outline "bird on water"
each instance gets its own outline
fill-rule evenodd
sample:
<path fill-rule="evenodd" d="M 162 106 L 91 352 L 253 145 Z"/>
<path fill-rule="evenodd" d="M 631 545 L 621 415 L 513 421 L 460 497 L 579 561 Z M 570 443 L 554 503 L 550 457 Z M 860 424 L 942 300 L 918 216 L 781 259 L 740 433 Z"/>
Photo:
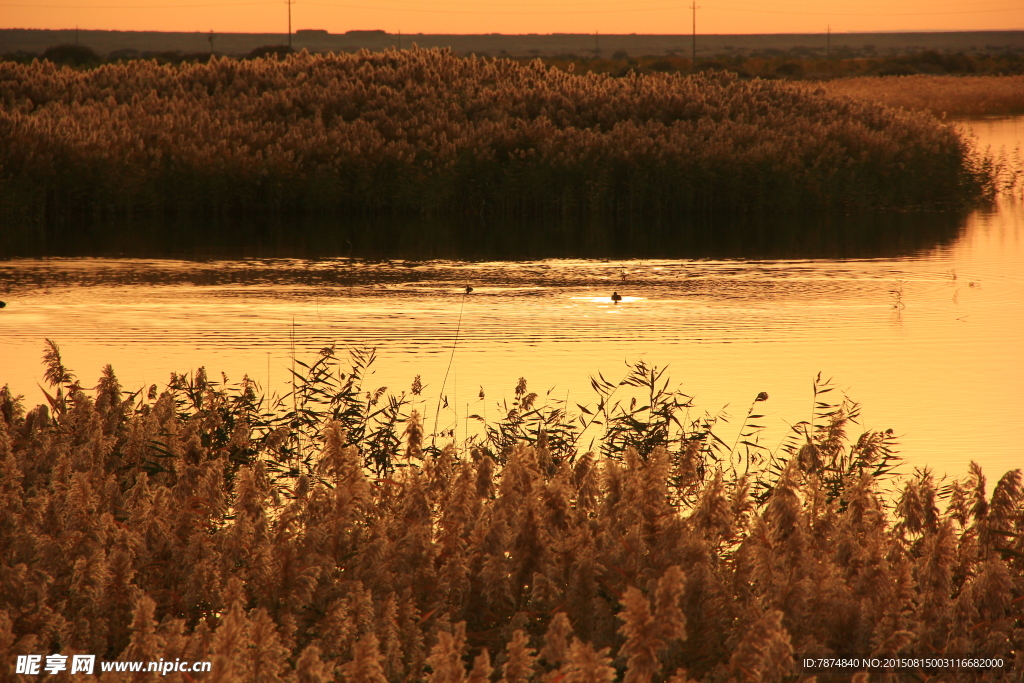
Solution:
<path fill-rule="evenodd" d="M 467 285 L 464 290 L 466 294 L 469 294 L 473 292 L 474 290 L 472 286 L 468 285 Z"/>
<path fill-rule="evenodd" d="M 0 308 L 4 308 L 6 305 L 6 303 L 2 301 L 0 301 Z"/>
<path fill-rule="evenodd" d="M 616 304 L 620 302 L 622 300 L 622 296 L 617 293 L 618 292 L 614 292 L 611 296 L 611 300 Z"/>

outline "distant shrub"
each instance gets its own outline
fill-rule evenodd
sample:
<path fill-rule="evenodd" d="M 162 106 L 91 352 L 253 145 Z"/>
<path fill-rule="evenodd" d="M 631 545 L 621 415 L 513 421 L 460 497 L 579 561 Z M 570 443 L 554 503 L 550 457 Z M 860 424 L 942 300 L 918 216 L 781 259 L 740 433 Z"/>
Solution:
<path fill-rule="evenodd" d="M 132 48 L 125 48 L 121 49 L 115 50 L 107 54 L 107 60 L 112 61 L 137 59 L 141 57 L 141 54 L 139 50 Z"/>
<path fill-rule="evenodd" d="M 696 62 L 696 69 L 703 71 L 722 71 L 728 67 L 724 62 L 717 60 L 705 60 Z"/>
<path fill-rule="evenodd" d="M 87 46 L 71 44 L 64 44 L 52 47 L 44 51 L 42 58 L 55 64 L 80 67 L 98 65 L 101 60 L 98 54 Z"/>
<path fill-rule="evenodd" d="M 275 59 L 281 59 L 288 55 L 296 53 L 294 49 L 287 45 L 268 45 L 255 48 L 247 54 L 247 58 L 252 59 L 266 58 L 271 57 Z"/>
<path fill-rule="evenodd" d="M 36 53 L 19 50 L 17 51 L 0 55 L 0 60 L 5 61 L 9 61 L 24 64 L 28 64 L 40 56 Z"/>
<path fill-rule="evenodd" d="M 913 65 L 901 62 L 891 61 L 883 61 L 876 68 L 876 75 L 884 77 L 887 76 L 907 76 L 919 74 L 920 70 Z"/>
<path fill-rule="evenodd" d="M 776 73 L 781 76 L 792 78 L 799 77 L 804 74 L 804 66 L 798 62 L 788 61 L 776 67 Z"/>

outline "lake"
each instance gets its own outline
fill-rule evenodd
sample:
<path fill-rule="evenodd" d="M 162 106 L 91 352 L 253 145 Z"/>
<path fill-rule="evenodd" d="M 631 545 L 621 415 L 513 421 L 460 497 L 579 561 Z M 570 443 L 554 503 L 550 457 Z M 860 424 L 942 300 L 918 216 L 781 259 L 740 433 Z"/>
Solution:
<path fill-rule="evenodd" d="M 407 392 L 417 374 L 425 385 L 423 409 L 432 422 L 432 404 L 442 392 L 449 401 L 438 423 L 463 438 L 475 413 L 493 419 L 522 376 L 532 391 L 572 403 L 591 403 L 590 374 L 621 380 L 631 360 L 667 367 L 673 384 L 694 397 L 696 407 L 715 413 L 724 408 L 734 419 L 717 433 L 730 442 L 755 395 L 766 392 L 763 444 L 775 449 L 793 423 L 810 418 L 812 381 L 819 372 L 861 405 L 864 429 L 894 429 L 907 470 L 928 465 L 940 474 L 963 475 L 970 460 L 980 462 L 991 482 L 1024 462 L 1019 432 L 1024 420 L 1024 209 L 1018 200 L 1006 199 L 944 227 L 933 241 L 910 240 L 877 250 L 840 249 L 851 256 L 812 257 L 799 248 L 791 255 L 728 257 L 712 251 L 689 258 L 549 259 L 511 261 L 339 258 L 151 259 L 70 257 L 0 261 L 0 295 L 9 305 L 0 312 L 0 379 L 33 405 L 41 401 L 43 339 L 59 343 L 66 363 L 89 387 L 109 362 L 127 389 L 166 383 L 170 372 L 188 372 L 204 365 L 213 377 L 223 371 L 234 382 L 246 374 L 276 392 L 287 391 L 292 356 L 309 361 L 324 347 L 376 346 L 378 358 L 369 385 Z M 1024 139 L 1024 118 L 969 122 L 983 143 L 1011 149 Z M 917 217 L 898 220 L 949 223 L 949 217 Z"/>

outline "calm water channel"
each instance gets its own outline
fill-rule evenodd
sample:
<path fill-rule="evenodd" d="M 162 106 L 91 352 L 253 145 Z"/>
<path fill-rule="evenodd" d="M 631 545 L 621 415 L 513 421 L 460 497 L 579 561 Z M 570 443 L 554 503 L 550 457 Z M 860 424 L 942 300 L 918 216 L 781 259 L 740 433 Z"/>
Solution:
<path fill-rule="evenodd" d="M 752 398 L 767 391 L 765 444 L 774 448 L 791 424 L 810 417 L 812 380 L 820 372 L 862 405 L 864 428 L 895 429 L 908 470 L 926 465 L 941 473 L 964 475 L 969 459 L 981 463 L 991 480 L 1024 463 L 1024 362 L 1024 207 L 1010 199 L 968 217 L 955 238 L 923 250 L 887 258 L 772 260 L 554 260 L 523 262 L 392 261 L 368 262 L 356 259 L 207 261 L 62 258 L 0 261 L 0 297 L 9 303 L 0 313 L 0 380 L 33 404 L 42 401 L 40 360 L 46 336 L 60 344 L 67 365 L 90 381 L 110 362 L 126 388 L 166 383 L 169 373 L 204 367 L 238 381 L 245 373 L 277 392 L 286 391 L 291 354 L 310 361 L 323 346 L 374 346 L 379 356 L 369 384 L 406 392 L 417 374 L 426 386 L 424 394 L 435 401 L 450 361 L 451 367 L 444 393 L 450 401 L 440 423 L 465 435 L 468 412 L 497 417 L 499 401 L 511 398 L 518 379 L 525 376 L 532 391 L 579 403 L 591 402 L 590 374 L 620 380 L 628 360 L 668 366 L 673 385 L 694 396 L 697 407 L 715 413 L 724 407 L 736 419 L 719 433 L 731 440 Z M 1012 149 L 1024 138 L 1024 119 L 972 122 L 982 142 Z M 609 299 L 614 290 L 625 298 L 617 305 Z"/>

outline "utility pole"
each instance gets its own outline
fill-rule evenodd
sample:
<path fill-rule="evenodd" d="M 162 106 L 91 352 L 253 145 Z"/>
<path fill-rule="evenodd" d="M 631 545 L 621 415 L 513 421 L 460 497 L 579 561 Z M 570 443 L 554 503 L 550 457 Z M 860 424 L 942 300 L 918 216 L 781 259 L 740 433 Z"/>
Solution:
<path fill-rule="evenodd" d="M 599 40 L 599 33 L 596 29 L 595 32 L 595 55 L 599 55 L 600 53 Z"/>
<path fill-rule="evenodd" d="M 292 35 L 291 12 L 291 6 L 295 4 L 295 0 L 285 0 L 288 7 L 288 46 L 291 50 L 292 46 Z"/>
<path fill-rule="evenodd" d="M 694 68 L 696 64 L 696 9 L 699 8 L 694 1 L 690 7 L 692 11 L 692 59 Z"/>
<path fill-rule="evenodd" d="M 827 49 L 826 53 L 827 59 L 830 55 L 830 26 L 829 24 L 827 31 Z"/>

